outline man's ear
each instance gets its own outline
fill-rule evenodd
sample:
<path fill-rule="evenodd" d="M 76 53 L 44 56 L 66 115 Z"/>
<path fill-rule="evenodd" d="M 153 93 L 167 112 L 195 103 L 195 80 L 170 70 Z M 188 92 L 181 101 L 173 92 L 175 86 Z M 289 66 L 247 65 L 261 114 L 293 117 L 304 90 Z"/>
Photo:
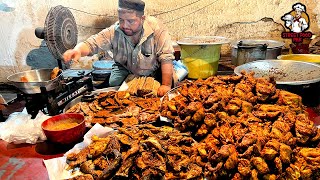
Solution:
<path fill-rule="evenodd" d="M 143 16 L 141 18 L 143 22 L 145 19 L 145 15 L 141 15 Z"/>

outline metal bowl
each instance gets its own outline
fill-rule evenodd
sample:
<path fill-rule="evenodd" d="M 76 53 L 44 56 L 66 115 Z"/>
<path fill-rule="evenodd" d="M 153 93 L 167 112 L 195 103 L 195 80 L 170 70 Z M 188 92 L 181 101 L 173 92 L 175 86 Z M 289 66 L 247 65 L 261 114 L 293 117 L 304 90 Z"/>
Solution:
<path fill-rule="evenodd" d="M 302 85 L 307 84 L 316 83 L 320 81 L 320 65 L 306 62 L 289 60 L 259 60 L 252 62 L 248 63 L 238 66 L 234 69 L 235 74 L 241 75 L 241 71 L 251 72 L 255 72 L 254 77 L 267 77 L 265 78 L 274 77 L 277 84 L 294 85 Z"/>
<path fill-rule="evenodd" d="M 41 93 L 41 89 L 39 88 L 44 87 L 48 91 L 55 89 L 58 85 L 59 81 L 62 76 L 60 75 L 54 79 L 50 80 L 50 75 L 52 71 L 52 69 L 38 69 L 36 70 L 32 70 L 16 73 L 7 77 L 7 80 L 13 85 L 19 89 L 23 92 L 27 94 L 32 94 Z M 24 76 L 28 81 L 29 82 L 25 82 L 21 81 L 21 77 L 23 77 Z"/>

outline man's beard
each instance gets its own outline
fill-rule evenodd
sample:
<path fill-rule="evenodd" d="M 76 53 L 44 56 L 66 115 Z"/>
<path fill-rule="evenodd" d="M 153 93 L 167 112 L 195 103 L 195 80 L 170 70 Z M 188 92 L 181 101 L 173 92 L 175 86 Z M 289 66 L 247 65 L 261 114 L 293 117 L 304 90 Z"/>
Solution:
<path fill-rule="evenodd" d="M 128 36 L 133 36 L 138 34 L 142 32 L 142 26 L 139 30 L 135 31 L 135 32 L 130 29 L 127 30 L 129 30 L 128 33 L 124 30 L 126 29 L 122 29 L 122 30 L 124 33 L 125 34 Z"/>

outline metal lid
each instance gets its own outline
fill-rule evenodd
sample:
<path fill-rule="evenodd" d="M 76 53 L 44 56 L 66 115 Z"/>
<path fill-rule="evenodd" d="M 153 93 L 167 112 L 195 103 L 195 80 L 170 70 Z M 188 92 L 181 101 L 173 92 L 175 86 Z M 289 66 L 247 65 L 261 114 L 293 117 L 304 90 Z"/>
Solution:
<path fill-rule="evenodd" d="M 280 47 L 282 48 L 284 45 L 284 43 L 279 41 L 271 40 L 255 40 L 246 39 L 244 40 L 233 41 L 231 44 L 231 46 L 234 48 L 238 48 L 237 44 L 241 41 L 245 44 L 252 44 L 250 45 L 259 44 L 266 44 L 268 45 L 267 49 L 279 48 Z"/>
<path fill-rule="evenodd" d="M 219 36 L 195 36 L 193 37 L 186 37 L 178 41 L 177 40 L 177 44 L 182 45 L 214 45 L 225 44 L 230 42 L 227 38 Z"/>
<path fill-rule="evenodd" d="M 256 61 L 237 66 L 234 70 L 235 74 L 241 75 L 241 71 L 251 72 L 251 71 L 255 72 L 254 77 L 274 77 L 277 84 L 298 85 L 306 84 L 315 83 L 320 81 L 320 65 L 306 62 L 289 60 L 260 60 Z"/>
<path fill-rule="evenodd" d="M 92 65 L 95 70 L 110 70 L 112 69 L 112 65 L 116 62 L 109 60 L 98 60 L 100 61 L 96 61 L 92 64 L 94 65 Z"/>

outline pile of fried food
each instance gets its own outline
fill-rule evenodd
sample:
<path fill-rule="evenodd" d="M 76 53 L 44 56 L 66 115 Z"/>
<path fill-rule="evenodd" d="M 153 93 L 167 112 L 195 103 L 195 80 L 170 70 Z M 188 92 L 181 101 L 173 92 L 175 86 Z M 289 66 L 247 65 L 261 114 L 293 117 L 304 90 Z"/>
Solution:
<path fill-rule="evenodd" d="M 309 118 L 300 96 L 277 88 L 273 79 L 254 78 L 252 73 L 243 72 L 241 76 L 232 75 L 226 76 L 214 76 L 205 80 L 185 81 L 174 92 L 174 96 L 167 94 L 161 104 L 153 105 L 154 100 L 148 100 L 149 104 L 145 107 L 139 104 L 140 98 L 133 96 L 128 92 L 111 92 L 100 94 L 98 99 L 89 105 L 92 110 L 91 121 L 107 124 L 124 120 L 114 114 L 108 117 L 114 112 L 133 103 L 140 108 L 135 117 L 139 119 L 142 113 L 150 110 L 151 104 L 153 110 L 159 109 L 162 116 L 172 120 L 174 128 L 165 126 L 155 127 L 149 124 L 140 125 L 130 124 L 118 128 L 116 132 L 104 138 L 92 137 L 93 142 L 78 153 L 67 155 L 67 163 L 70 170 L 79 167 L 83 175 L 71 179 L 205 179 L 297 179 L 320 179 L 320 131 Z M 121 109 L 122 113 L 132 114 L 136 111 Z"/>
<path fill-rule="evenodd" d="M 68 109 L 65 113 L 80 113 L 86 116 L 85 117 L 86 123 L 89 127 L 97 123 L 107 127 L 115 128 L 127 126 L 131 126 L 139 124 L 151 123 L 155 122 L 159 119 L 160 115 L 159 109 L 160 105 L 160 99 L 156 97 L 150 97 L 146 98 L 130 95 L 129 91 L 110 91 L 101 93 L 96 97 L 94 101 L 90 102 L 80 102 Z"/>
<path fill-rule="evenodd" d="M 120 128 L 115 132 L 108 136 L 100 139 L 96 136 L 92 136 L 92 143 L 78 153 L 74 153 L 67 155 L 67 159 L 68 169 L 72 169 L 79 167 L 83 175 L 77 176 L 71 179 L 146 179 L 178 179 L 187 179 L 200 178 L 202 175 L 202 167 L 196 163 L 196 159 L 201 158 L 197 154 L 196 143 L 190 135 L 190 133 L 181 133 L 177 130 L 171 127 L 166 126 L 160 127 L 155 127 L 146 123 L 146 125 L 134 126 L 127 128 Z"/>
<path fill-rule="evenodd" d="M 320 179 L 320 130 L 315 127 L 313 122 L 309 119 L 304 107 L 300 96 L 283 90 L 276 89 L 274 79 L 253 78 L 253 73 L 242 72 L 243 76 L 214 76 L 205 80 L 185 81 L 175 92 L 176 96 L 170 99 L 166 96 L 161 107 L 161 115 L 172 120 L 175 128 L 183 132 L 190 132 L 195 139 L 199 141 L 197 149 L 199 155 L 196 159 L 196 164 L 203 168 L 203 176 L 209 179 Z"/>

